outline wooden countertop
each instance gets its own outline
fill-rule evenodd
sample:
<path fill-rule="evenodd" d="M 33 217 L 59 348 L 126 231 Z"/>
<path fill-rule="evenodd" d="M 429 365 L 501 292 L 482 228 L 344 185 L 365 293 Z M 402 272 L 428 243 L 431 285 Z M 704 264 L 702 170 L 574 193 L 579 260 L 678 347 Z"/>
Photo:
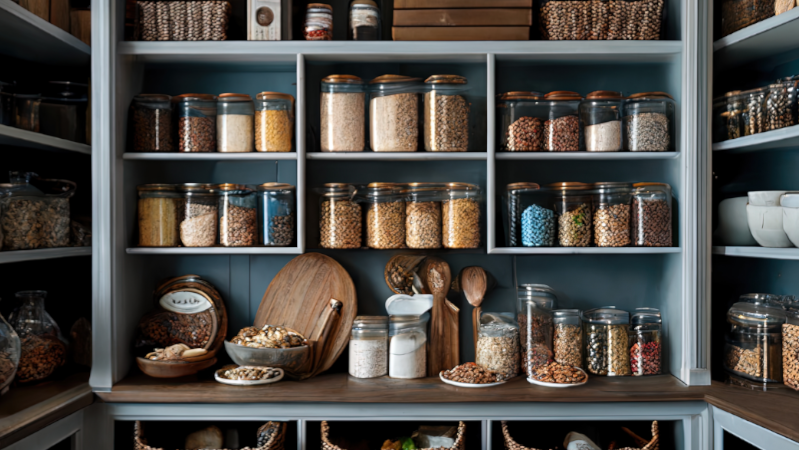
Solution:
<path fill-rule="evenodd" d="M 706 391 L 705 400 L 710 404 L 753 423 L 798 442 L 798 425 L 800 418 L 800 409 L 798 405 L 798 392 L 787 388 L 780 388 L 766 392 L 749 390 L 744 388 L 730 386 L 720 382 L 712 382 L 711 386 L 703 387 Z"/>

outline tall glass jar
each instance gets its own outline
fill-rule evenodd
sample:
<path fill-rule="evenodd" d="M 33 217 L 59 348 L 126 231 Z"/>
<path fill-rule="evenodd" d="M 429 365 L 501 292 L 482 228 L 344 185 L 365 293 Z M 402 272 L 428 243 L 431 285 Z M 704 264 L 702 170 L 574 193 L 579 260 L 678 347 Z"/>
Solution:
<path fill-rule="evenodd" d="M 646 92 L 630 95 L 623 103 L 625 143 L 624 149 L 633 152 L 652 152 L 675 151 L 675 137 L 674 124 L 675 102 L 669 94 L 662 92 Z"/>
<path fill-rule="evenodd" d="M 409 183 L 403 192 L 406 201 L 405 230 L 406 234 L 405 239 L 406 247 L 414 249 L 431 249 L 442 248 L 442 208 L 441 203 L 446 193 L 445 184 L 425 183 Z"/>
<path fill-rule="evenodd" d="M 622 128 L 621 113 L 622 93 L 613 91 L 594 91 L 586 96 L 580 105 L 580 118 L 582 123 L 585 146 L 586 151 L 607 152 L 613 152 L 622 150 Z"/>
<path fill-rule="evenodd" d="M 722 142 L 728 139 L 727 124 L 728 111 L 727 110 L 727 100 L 723 95 L 722 97 L 718 97 L 712 100 L 712 130 L 713 134 L 712 141 L 714 143 Z"/>
<path fill-rule="evenodd" d="M 255 146 L 257 152 L 291 152 L 294 127 L 294 97 L 289 94 L 274 92 L 262 92 L 256 95 L 255 108 Z"/>
<path fill-rule="evenodd" d="M 763 109 L 766 96 L 768 92 L 768 88 L 756 88 L 742 93 L 744 100 L 742 109 L 741 120 L 743 128 L 743 135 L 748 136 L 766 131 L 767 118 Z"/>
<path fill-rule="evenodd" d="M 409 379 L 422 378 L 426 376 L 427 360 L 426 354 L 427 340 L 427 325 L 430 317 L 427 312 L 421 316 L 411 315 L 394 315 L 389 317 L 389 374 L 390 378 Z"/>
<path fill-rule="evenodd" d="M 798 303 L 797 298 L 795 295 L 791 301 L 784 305 L 786 312 L 787 319 L 786 323 L 782 325 L 783 380 L 785 385 L 795 390 L 798 390 L 798 379 L 800 368 L 798 365 L 798 360 L 800 349 L 798 342 L 800 323 L 798 313 Z"/>
<path fill-rule="evenodd" d="M 782 307 L 773 305 L 741 302 L 733 304 L 727 313 L 727 320 L 731 325 L 730 333 L 726 336 L 726 340 L 723 357 L 723 364 L 726 370 L 733 376 L 761 384 L 782 382 L 782 327 L 786 322 L 786 315 Z"/>
<path fill-rule="evenodd" d="M 370 80 L 370 145 L 372 150 L 376 152 L 410 152 L 417 151 L 419 138 L 419 98 L 422 88 L 421 79 L 399 75 L 383 75 Z"/>
<path fill-rule="evenodd" d="M 630 361 L 631 371 L 634 376 L 651 375 L 657 375 L 662 373 L 662 321 L 661 312 L 655 308 L 636 308 L 631 318 L 630 349 Z"/>
<path fill-rule="evenodd" d="M 387 316 L 357 316 L 354 321 L 351 332 L 351 337 L 348 345 L 349 349 L 349 374 L 356 378 L 374 378 L 388 375 L 388 320 Z"/>
<path fill-rule="evenodd" d="M 207 94 L 185 94 L 173 98 L 178 119 L 178 152 L 216 152 L 217 142 L 216 118 L 217 114 L 217 97 Z"/>
<path fill-rule="evenodd" d="M 365 87 L 361 78 L 351 75 L 331 75 L 322 79 L 321 84 L 320 113 L 320 147 L 322 152 L 348 152 L 363 151 L 365 147 Z"/>
<path fill-rule="evenodd" d="M 553 309 L 557 308 L 557 297 L 555 292 L 551 287 L 541 284 L 522 284 L 517 289 L 517 318 L 519 326 L 522 360 L 521 364 L 523 371 L 528 377 L 532 377 L 537 367 L 547 364 L 553 360 Z"/>
<path fill-rule="evenodd" d="M 545 150 L 553 152 L 574 151 L 580 151 L 579 106 L 582 98 L 578 93 L 569 91 L 554 91 L 545 95 L 544 100 L 549 109 L 548 120 L 544 122 L 544 142 Z"/>
<path fill-rule="evenodd" d="M 553 341 L 554 353 L 554 359 L 557 363 L 573 367 L 581 368 L 583 364 L 583 332 L 581 320 L 581 311 L 577 309 L 561 309 L 553 311 L 554 333 Z"/>
<path fill-rule="evenodd" d="M 21 344 L 20 339 L 13 327 L 8 323 L 2 315 L 0 315 L 0 395 L 4 394 L 8 391 L 8 387 L 14 379 L 19 364 L 21 349 Z"/>
<path fill-rule="evenodd" d="M 21 305 L 10 314 L 9 321 L 21 340 L 20 358 L 16 378 L 21 383 L 42 380 L 50 376 L 60 367 L 66 363 L 67 348 L 61 337 L 59 327 L 45 310 L 44 303 L 47 293 L 46 291 L 22 291 L 15 294 Z"/>
<path fill-rule="evenodd" d="M 518 325 L 512 313 L 501 313 L 483 312 L 480 317 L 478 336 L 475 359 L 475 363 L 479 366 L 495 372 L 504 380 L 512 378 L 518 375 L 520 367 L 520 359 L 521 353 L 519 331 Z"/>
<path fill-rule="evenodd" d="M 40 132 L 40 116 L 41 94 L 15 94 L 14 99 L 15 110 L 14 115 L 14 126 L 24 130 L 36 132 Z"/>
<path fill-rule="evenodd" d="M 317 3 L 312 3 L 307 5 L 306 15 L 304 25 L 304 36 L 306 40 L 333 40 L 333 10 L 331 6 L 327 4 Z"/>
<path fill-rule="evenodd" d="M 592 198 L 591 191 L 592 185 L 578 182 L 564 182 L 547 185 L 553 194 L 555 202 L 555 211 L 558 218 L 558 237 L 559 245 L 563 247 L 590 247 L 592 242 Z"/>
<path fill-rule="evenodd" d="M 377 4 L 372 0 L 353 0 L 350 7 L 348 34 L 348 40 L 365 41 L 370 41 L 381 40 L 381 22 L 380 11 Z"/>
<path fill-rule="evenodd" d="M 174 152 L 173 137 L 171 96 L 161 94 L 139 94 L 133 98 L 131 105 L 131 118 L 133 129 L 133 152 Z"/>
<path fill-rule="evenodd" d="M 219 95 L 217 103 L 217 151 L 235 153 L 252 152 L 254 147 L 254 104 L 252 98 L 247 94 L 226 93 Z"/>
<path fill-rule="evenodd" d="M 548 109 L 541 93 L 529 91 L 514 91 L 506 93 L 499 94 L 496 101 L 497 107 L 497 133 L 500 140 L 499 148 L 504 151 L 544 151 L 544 122 L 548 116 Z"/>
<path fill-rule="evenodd" d="M 537 183 L 514 183 L 507 185 L 505 198 L 506 212 L 505 217 L 506 227 L 507 245 L 511 247 L 547 247 L 555 245 L 556 227 L 555 213 L 549 189 L 541 188 Z"/>
<path fill-rule="evenodd" d="M 217 241 L 218 215 L 217 194 L 211 185 L 196 183 L 185 183 L 178 186 L 178 191 L 183 198 L 181 205 L 183 211 L 179 213 L 180 219 L 180 237 L 182 245 L 188 247 L 212 247 Z"/>
<path fill-rule="evenodd" d="M 480 196 L 480 190 L 478 186 L 466 183 L 448 183 L 446 196 L 442 203 L 443 226 L 442 230 L 443 244 L 444 248 L 478 248 L 481 240 L 480 213 L 480 206 L 478 201 Z"/>
<path fill-rule="evenodd" d="M 630 232 L 631 202 L 631 184 L 619 182 L 602 182 L 594 184 L 594 215 L 593 219 L 594 231 L 594 242 L 599 247 L 622 247 L 630 245 L 631 241 Z"/>
<path fill-rule="evenodd" d="M 255 245 L 257 234 L 257 200 L 254 191 L 246 186 L 235 184 L 221 184 L 214 189 L 218 192 L 219 216 L 219 243 L 226 247 L 249 247 Z"/>
<path fill-rule="evenodd" d="M 764 111 L 766 115 L 766 130 L 773 130 L 782 128 L 797 124 L 797 115 L 793 110 L 797 102 L 797 81 L 788 80 L 768 85 L 769 92 L 766 97 L 764 107 Z"/>
<path fill-rule="evenodd" d="M 633 184 L 632 205 L 633 222 L 632 229 L 634 246 L 655 247 L 672 247 L 672 196 L 670 184 L 645 182 Z"/>
<path fill-rule="evenodd" d="M 425 80 L 426 88 L 424 96 L 423 118 L 424 144 L 425 151 L 438 152 L 466 152 L 469 148 L 470 105 L 464 94 L 467 90 L 467 78 L 457 75 L 433 75 Z"/>
<path fill-rule="evenodd" d="M 628 340 L 629 313 L 615 308 L 607 306 L 586 311 L 582 315 L 584 330 L 585 367 L 591 374 L 609 376 L 624 376 L 631 375 Z"/>
<path fill-rule="evenodd" d="M 180 225 L 184 211 L 183 198 L 177 191 L 175 185 L 167 184 L 148 184 L 137 186 L 139 200 L 137 204 L 138 214 L 138 228 L 139 234 L 138 247 L 177 247 L 181 245 L 180 236 Z"/>
<path fill-rule="evenodd" d="M 741 115 L 744 105 L 744 99 L 741 94 L 741 91 L 733 91 L 725 93 L 727 108 L 727 139 L 735 139 L 741 137 L 743 133 L 743 125 L 741 119 Z"/>
<path fill-rule="evenodd" d="M 370 183 L 361 197 L 366 206 L 367 240 L 367 246 L 376 249 L 395 249 L 403 247 L 406 235 L 405 228 L 405 217 L 406 209 L 405 200 L 399 185 L 392 183 Z"/>
<path fill-rule="evenodd" d="M 335 249 L 352 249 L 361 247 L 362 233 L 362 226 L 361 207 L 354 199 L 355 187 L 349 184 L 341 183 L 327 183 L 321 191 L 320 206 L 320 247 Z"/>
<path fill-rule="evenodd" d="M 295 186 L 283 183 L 266 183 L 257 186 L 258 220 L 258 244 L 266 246 L 290 246 L 294 244 L 296 233 L 296 213 Z"/>

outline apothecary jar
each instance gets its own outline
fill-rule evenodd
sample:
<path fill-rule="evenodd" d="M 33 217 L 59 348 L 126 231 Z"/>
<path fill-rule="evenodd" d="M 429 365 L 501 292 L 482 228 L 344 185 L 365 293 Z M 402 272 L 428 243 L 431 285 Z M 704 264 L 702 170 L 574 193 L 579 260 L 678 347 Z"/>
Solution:
<path fill-rule="evenodd" d="M 523 284 L 517 287 L 517 320 L 519 325 L 520 341 L 522 349 L 522 369 L 526 376 L 532 377 L 537 367 L 547 364 L 553 359 L 553 309 L 557 308 L 557 295 L 551 287 L 543 284 Z"/>

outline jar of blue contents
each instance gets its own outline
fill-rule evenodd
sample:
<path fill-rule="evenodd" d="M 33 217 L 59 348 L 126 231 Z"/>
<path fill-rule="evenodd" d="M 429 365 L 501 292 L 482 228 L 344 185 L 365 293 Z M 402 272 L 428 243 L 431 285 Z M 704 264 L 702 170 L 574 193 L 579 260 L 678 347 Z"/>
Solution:
<path fill-rule="evenodd" d="M 507 186 L 507 221 L 508 245 L 514 247 L 524 246 L 528 247 L 553 246 L 556 234 L 555 212 L 547 207 L 552 203 L 547 190 L 541 189 L 537 183 L 512 183 Z"/>

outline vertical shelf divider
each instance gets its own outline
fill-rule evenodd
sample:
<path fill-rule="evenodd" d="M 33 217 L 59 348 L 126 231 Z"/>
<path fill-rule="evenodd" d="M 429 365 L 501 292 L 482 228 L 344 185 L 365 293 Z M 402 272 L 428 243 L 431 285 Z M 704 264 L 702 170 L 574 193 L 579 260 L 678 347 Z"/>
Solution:
<path fill-rule="evenodd" d="M 487 254 L 491 254 L 496 246 L 495 238 L 496 234 L 495 211 L 496 206 L 495 165 L 495 132 L 496 134 L 495 126 L 496 122 L 495 117 L 496 110 L 495 105 L 495 54 L 489 53 L 487 56 L 487 97 L 486 101 L 487 133 L 487 176 L 486 197 L 487 225 L 486 229 L 487 243 Z"/>
<path fill-rule="evenodd" d="M 305 75 L 304 54 L 298 52 L 297 57 L 296 77 L 297 81 L 297 96 L 295 108 L 296 124 L 297 177 L 296 196 L 297 205 L 296 209 L 297 225 L 297 246 L 300 254 L 305 253 L 305 227 L 306 173 L 306 117 L 305 84 Z"/>

